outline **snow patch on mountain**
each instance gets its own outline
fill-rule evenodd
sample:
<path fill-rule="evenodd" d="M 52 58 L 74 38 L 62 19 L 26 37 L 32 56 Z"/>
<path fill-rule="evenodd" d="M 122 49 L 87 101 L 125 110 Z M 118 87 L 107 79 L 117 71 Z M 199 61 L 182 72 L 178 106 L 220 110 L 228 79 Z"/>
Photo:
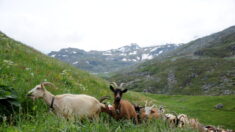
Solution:
<path fill-rule="evenodd" d="M 147 54 L 143 54 L 142 56 L 142 60 L 152 59 L 154 57 L 151 55 Z"/>
<path fill-rule="evenodd" d="M 75 64 L 73 65 L 80 63 L 77 61 L 76 61 L 71 64 Z"/>
<path fill-rule="evenodd" d="M 132 51 L 134 52 L 130 52 L 129 55 L 133 55 L 137 54 L 137 51 Z"/>
<path fill-rule="evenodd" d="M 152 52 L 158 49 L 159 47 L 158 46 L 154 48 L 149 51 Z"/>
<path fill-rule="evenodd" d="M 127 61 L 127 59 L 125 58 L 123 58 L 122 61 Z"/>

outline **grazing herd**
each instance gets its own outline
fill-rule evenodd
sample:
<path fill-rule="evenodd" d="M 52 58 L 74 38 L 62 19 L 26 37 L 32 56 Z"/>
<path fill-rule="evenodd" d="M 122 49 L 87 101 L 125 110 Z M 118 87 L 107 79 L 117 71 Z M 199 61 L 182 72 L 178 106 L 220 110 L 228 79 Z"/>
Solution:
<path fill-rule="evenodd" d="M 171 127 L 180 127 L 178 128 L 189 127 L 195 129 L 201 132 L 232 132 L 232 130 L 226 130 L 221 128 L 217 128 L 213 126 L 205 126 L 201 124 L 198 120 L 194 118 L 190 118 L 184 114 L 171 114 L 169 113 L 165 114 L 165 110 L 163 106 L 161 106 L 158 108 L 154 105 L 150 106 L 146 100 L 145 106 L 140 106 L 132 103 L 127 100 L 122 100 L 122 95 L 128 91 L 127 89 L 122 89 L 123 83 L 118 86 L 114 81 L 110 85 L 110 89 L 113 93 L 114 97 L 114 102 L 111 104 L 103 103 L 103 101 L 110 98 L 110 96 L 104 96 L 98 100 L 94 97 L 88 95 L 82 94 L 68 94 L 54 95 L 47 91 L 45 87 L 46 86 L 50 85 L 56 88 L 55 85 L 49 82 L 44 82 L 36 86 L 28 92 L 27 96 L 33 99 L 33 100 L 37 98 L 42 98 L 45 102 L 57 116 L 64 118 L 68 120 L 83 119 L 85 118 L 98 120 L 101 112 L 106 113 L 111 117 L 117 120 L 132 120 L 136 124 L 157 119 L 163 119 Z"/>

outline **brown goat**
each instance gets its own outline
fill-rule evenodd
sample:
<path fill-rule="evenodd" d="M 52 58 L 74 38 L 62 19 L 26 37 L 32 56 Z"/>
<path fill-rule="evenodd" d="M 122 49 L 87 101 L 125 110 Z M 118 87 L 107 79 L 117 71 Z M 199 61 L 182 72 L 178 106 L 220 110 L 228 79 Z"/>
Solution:
<path fill-rule="evenodd" d="M 110 90 L 114 93 L 114 100 L 113 107 L 115 111 L 115 114 L 113 115 L 116 120 L 125 119 L 131 120 L 129 119 L 134 119 L 136 124 L 138 124 L 137 114 L 134 107 L 130 102 L 126 100 L 122 100 L 121 97 L 122 99 L 122 94 L 128 91 L 127 90 L 127 89 L 122 90 L 120 87 L 122 87 L 122 84 L 118 87 L 116 83 L 112 83 L 114 84 L 116 88 L 111 84 L 110 86 Z"/>

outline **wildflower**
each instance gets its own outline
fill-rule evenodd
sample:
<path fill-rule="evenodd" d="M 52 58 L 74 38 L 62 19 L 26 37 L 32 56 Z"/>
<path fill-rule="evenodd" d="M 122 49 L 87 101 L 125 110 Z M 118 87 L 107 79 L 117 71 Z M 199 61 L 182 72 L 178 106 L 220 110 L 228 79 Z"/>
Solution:
<path fill-rule="evenodd" d="M 13 61 L 9 60 L 3 60 L 3 62 L 9 65 L 13 65 L 15 63 Z"/>
<path fill-rule="evenodd" d="M 26 72 L 27 71 L 31 70 L 31 68 L 25 68 Z"/>
<path fill-rule="evenodd" d="M 32 77 L 33 75 L 34 77 L 34 73 L 30 73 Z"/>

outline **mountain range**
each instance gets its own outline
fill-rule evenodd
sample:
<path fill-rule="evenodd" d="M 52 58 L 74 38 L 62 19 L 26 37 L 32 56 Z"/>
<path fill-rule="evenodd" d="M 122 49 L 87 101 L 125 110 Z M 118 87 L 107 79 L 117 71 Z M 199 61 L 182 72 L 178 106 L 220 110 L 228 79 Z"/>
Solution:
<path fill-rule="evenodd" d="M 87 51 L 75 48 L 65 48 L 58 51 L 53 51 L 48 54 L 50 56 L 73 65 L 81 69 L 88 71 L 92 73 L 107 73 L 117 71 L 122 68 L 124 67 L 131 66 L 138 63 L 142 62 L 146 60 L 149 60 L 163 53 L 176 49 L 179 46 L 175 44 L 168 44 L 157 46 L 144 47 L 140 47 L 138 44 L 132 43 L 132 44 L 118 48 L 119 49 L 113 49 L 105 51 Z"/>
<path fill-rule="evenodd" d="M 186 44 L 181 45 L 177 48 L 173 50 L 163 53 L 159 56 L 133 67 L 129 67 L 128 69 L 123 69 L 115 73 L 109 80 L 114 81 L 125 83 L 125 87 L 136 91 L 143 92 L 148 92 L 162 94 L 176 94 L 199 95 L 226 95 L 235 94 L 235 25 L 222 31 L 197 39 Z"/>

